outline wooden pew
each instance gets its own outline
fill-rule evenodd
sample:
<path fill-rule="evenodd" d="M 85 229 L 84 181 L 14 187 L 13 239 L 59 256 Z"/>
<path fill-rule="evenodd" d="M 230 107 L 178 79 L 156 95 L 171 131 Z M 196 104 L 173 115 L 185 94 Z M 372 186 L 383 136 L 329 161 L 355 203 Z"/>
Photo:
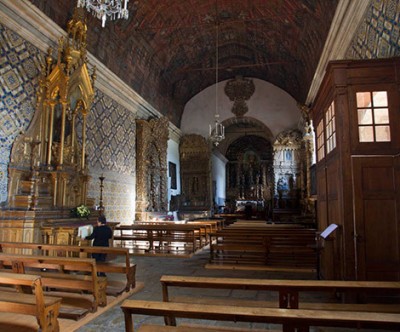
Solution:
<path fill-rule="evenodd" d="M 211 224 L 211 232 L 216 232 L 217 230 L 221 230 L 224 226 L 224 220 L 222 219 L 205 219 L 204 218 L 200 219 L 190 220 L 186 221 L 186 224 L 195 223 L 202 223 Z"/>
<path fill-rule="evenodd" d="M 300 267 L 317 269 L 316 234 L 314 230 L 301 228 L 297 229 L 291 228 L 285 228 L 269 227 L 266 225 L 262 227 L 258 226 L 254 227 L 227 227 L 210 235 L 210 264 L 247 264 L 277 266 L 292 267 Z M 264 250 L 259 248 L 264 245 Z"/>
<path fill-rule="evenodd" d="M 203 227 L 199 228 L 202 230 L 202 241 L 203 245 L 201 246 L 204 246 L 209 243 L 209 234 L 214 233 L 212 232 L 216 231 L 216 223 L 207 222 L 201 221 L 188 221 L 187 220 L 186 225 L 199 225 Z"/>
<path fill-rule="evenodd" d="M 166 224 L 159 224 L 140 223 L 142 224 L 122 225 L 115 228 L 114 241 L 120 241 L 122 246 L 125 241 L 129 241 L 143 243 L 148 243 L 144 249 L 147 252 L 172 253 L 176 252 L 180 249 L 187 253 L 193 253 L 204 245 L 206 241 L 205 239 L 206 233 L 205 226 L 199 225 L 173 224 L 170 223 Z M 178 246 L 179 243 L 183 244 L 183 248 Z M 158 246 L 154 244 L 158 242 Z M 170 243 L 176 243 L 173 245 Z"/>
<path fill-rule="evenodd" d="M 30 292 L 31 293 L 22 293 L 6 290 L 0 290 L 0 311 L 5 312 L 16 313 L 35 316 L 42 332 L 55 332 L 59 331 L 59 325 L 58 318 L 61 301 L 61 298 L 49 296 L 44 296 L 40 276 L 18 274 L 16 273 L 0 272 L 0 285 L 5 286 L 11 286 L 19 288 L 28 287 Z"/>
<path fill-rule="evenodd" d="M 224 219 L 224 224 L 227 225 L 234 223 L 237 219 L 241 219 L 245 218 L 244 213 L 218 213 L 220 214 L 215 214 L 214 217 Z"/>
<path fill-rule="evenodd" d="M 204 246 L 208 243 L 209 235 L 212 231 L 212 227 L 211 223 L 199 223 L 187 221 L 183 220 L 184 221 L 148 221 L 144 222 L 140 221 L 135 221 L 134 224 L 137 225 L 167 225 L 168 227 L 172 225 L 197 225 L 200 227 L 194 227 L 195 231 L 195 237 L 196 239 L 199 243 L 198 248 L 200 248 Z"/>
<path fill-rule="evenodd" d="M 400 295 L 400 282 L 356 281 L 312 280 L 278 280 L 237 278 L 202 277 L 163 275 L 160 280 L 162 286 L 163 298 L 163 302 L 171 302 L 168 287 L 183 287 L 199 289 L 221 289 L 255 291 L 261 291 L 276 292 L 279 293 L 278 302 L 255 301 L 238 299 L 220 299 L 213 297 L 202 297 L 174 298 L 172 302 L 179 302 L 207 304 L 211 304 L 264 307 L 287 309 L 328 310 L 381 312 L 394 313 L 400 314 L 400 305 L 396 304 L 374 303 L 326 303 L 328 302 L 313 303 L 302 300 L 300 302 L 300 295 L 306 292 L 326 292 L 330 293 L 341 292 L 355 296 L 359 295 L 363 297 L 376 293 L 390 292 L 391 295 Z M 173 323 L 174 318 L 170 318 Z"/>
<path fill-rule="evenodd" d="M 97 277 L 97 271 L 96 260 L 89 258 L 73 258 L 46 256 L 24 255 L 10 254 L 0 253 L 0 267 L 12 269 L 12 272 L 18 273 L 40 275 L 43 286 L 54 289 L 65 289 L 75 291 L 85 291 L 90 293 L 93 297 L 91 305 L 91 311 L 95 312 L 98 306 L 107 306 L 106 290 L 107 282 L 106 277 Z M 85 274 L 77 274 L 82 272 Z"/>
<path fill-rule="evenodd" d="M 126 279 L 125 291 L 135 288 L 135 283 L 136 265 L 132 262 L 127 248 L 103 247 L 81 246 L 58 245 L 18 242 L 0 242 L 0 252 L 9 253 L 26 254 L 30 254 L 65 257 L 73 257 L 90 258 L 92 253 L 106 253 L 108 258 L 106 262 L 97 262 L 97 271 L 107 273 L 120 273 L 125 275 Z M 119 289 L 112 291 L 111 289 L 111 294 L 117 294 L 121 292 Z M 122 257 L 123 261 L 121 262 L 114 259 L 116 257 Z M 90 266 L 88 266 L 88 272 L 90 272 Z M 109 260 L 111 256 L 113 259 Z"/>
<path fill-rule="evenodd" d="M 400 314 L 340 311 L 312 310 L 307 310 L 303 309 L 291 310 L 276 308 L 244 307 L 238 306 L 195 304 L 188 305 L 187 303 L 162 302 L 135 300 L 125 300 L 121 306 L 125 320 L 125 328 L 126 332 L 134 332 L 133 325 L 132 314 L 142 315 L 169 316 L 184 318 L 228 321 L 237 322 L 253 322 L 279 324 L 283 325 L 283 331 L 287 332 L 296 330 L 301 331 L 309 331 L 310 326 L 348 327 L 359 328 L 375 328 L 396 330 L 400 329 Z M 145 332 L 153 332 L 170 331 L 169 327 L 164 330 L 162 325 L 153 325 L 153 329 L 149 329 L 147 324 Z M 215 328 L 209 328 L 205 326 L 201 331 L 216 331 Z M 187 331 L 187 327 L 182 329 L 178 327 L 172 331 Z M 140 328 L 137 332 L 141 332 Z"/>

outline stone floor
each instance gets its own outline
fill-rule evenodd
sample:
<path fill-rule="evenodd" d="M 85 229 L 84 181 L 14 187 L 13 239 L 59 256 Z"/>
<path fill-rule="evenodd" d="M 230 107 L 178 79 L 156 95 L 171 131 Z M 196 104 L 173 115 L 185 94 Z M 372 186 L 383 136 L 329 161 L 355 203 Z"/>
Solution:
<path fill-rule="evenodd" d="M 162 292 L 159 280 L 162 274 L 168 274 L 198 276 L 252 278 L 281 279 L 316 279 L 315 273 L 298 273 L 266 271 L 253 271 L 209 269 L 204 268 L 208 261 L 208 252 L 206 249 L 190 258 L 158 257 L 147 257 L 141 256 L 135 257 L 137 267 L 136 280 L 144 282 L 144 288 L 140 291 L 132 295 L 131 299 L 150 300 L 162 300 Z M 80 332 L 110 332 L 125 331 L 124 320 L 122 312 L 118 304 L 86 325 L 75 331 Z M 212 290 L 213 296 L 230 297 L 250 299 L 259 299 L 272 300 L 274 295 L 257 292 L 221 290 L 221 291 Z M 242 323 L 207 321 L 202 321 L 201 324 L 210 325 L 226 325 L 234 327 L 240 330 L 241 327 L 256 329 L 265 328 L 276 330 L 281 326 L 262 324 Z M 138 315 L 133 317 L 135 328 L 144 323 L 155 323 L 163 324 L 163 318 L 159 317 L 145 316 Z M 179 296 L 202 296 L 206 290 L 196 290 L 179 288 Z M 313 331 L 359 331 L 361 330 L 343 329 L 327 329 L 314 329 Z M 179 322 L 192 323 L 199 324 L 199 321 L 183 320 Z M 330 295 L 323 294 L 311 295 L 316 298 L 319 296 L 329 297 Z M 196 295 L 196 291 L 201 292 Z M 330 300 L 334 301 L 334 297 Z"/>

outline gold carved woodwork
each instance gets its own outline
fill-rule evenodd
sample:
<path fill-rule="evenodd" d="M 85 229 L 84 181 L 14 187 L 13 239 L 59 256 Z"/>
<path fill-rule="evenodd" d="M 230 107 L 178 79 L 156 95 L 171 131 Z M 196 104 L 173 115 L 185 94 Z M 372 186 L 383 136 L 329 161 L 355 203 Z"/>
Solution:
<path fill-rule="evenodd" d="M 142 216 L 145 212 L 162 211 L 167 211 L 168 204 L 167 187 L 168 182 L 167 171 L 167 152 L 169 133 L 169 120 L 165 116 L 159 119 L 143 120 L 136 120 L 137 139 L 136 146 L 136 163 L 137 181 L 136 185 L 137 189 L 136 200 L 136 219 L 141 220 Z"/>
<path fill-rule="evenodd" d="M 2 221 L 0 224 L 0 240 L 4 242 L 40 242 L 40 227 L 35 221 L 35 211 L 17 211 L 15 212 L 11 210 L 0 210 L 0 217 Z"/>
<path fill-rule="evenodd" d="M 181 174 L 182 196 L 180 206 L 182 210 L 210 210 L 212 206 L 211 165 L 211 147 L 208 141 L 203 136 L 193 134 L 189 135 L 183 136 L 180 143 L 180 158 Z"/>
<path fill-rule="evenodd" d="M 245 149 L 237 152 L 237 160 L 228 162 L 226 178 L 227 180 L 227 196 L 231 201 L 240 200 L 267 201 L 271 200 L 272 192 L 273 175 L 271 167 L 269 167 L 271 160 L 261 160 L 261 154 L 257 151 L 253 151 Z"/>
<path fill-rule="evenodd" d="M 299 130 L 289 130 L 279 133 L 273 145 L 274 157 L 274 170 L 275 180 L 274 191 L 275 197 L 274 208 L 295 209 L 300 209 L 300 201 L 302 197 L 302 191 L 304 184 L 304 175 L 302 175 L 305 155 L 305 149 L 302 134 Z"/>
<path fill-rule="evenodd" d="M 32 210 L 50 208 L 67 208 L 86 203 L 88 175 L 86 161 L 86 122 L 94 97 L 94 91 L 95 69 L 90 75 L 88 67 L 86 44 L 86 25 L 83 12 L 78 10 L 74 14 L 73 19 L 68 22 L 67 29 L 68 37 L 60 37 L 55 60 L 53 56 L 53 49 L 49 49 L 42 68 L 38 88 L 35 114 L 27 131 L 19 136 L 15 141 L 12 149 L 9 167 L 9 193 L 8 199 L 10 208 L 20 208 Z"/>
<path fill-rule="evenodd" d="M 77 245 L 78 243 L 77 239 L 78 233 L 78 228 L 74 227 L 43 227 L 42 229 L 43 243 L 47 244 L 70 245 Z"/>

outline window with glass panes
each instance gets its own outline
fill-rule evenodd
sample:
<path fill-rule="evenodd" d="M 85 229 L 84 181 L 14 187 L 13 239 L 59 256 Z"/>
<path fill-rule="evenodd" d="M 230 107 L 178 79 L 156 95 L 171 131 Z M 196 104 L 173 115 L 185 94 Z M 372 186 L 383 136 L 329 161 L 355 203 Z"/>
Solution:
<path fill-rule="evenodd" d="M 370 91 L 366 92 L 356 92 L 357 106 L 358 130 L 360 142 L 390 142 L 391 138 L 390 130 L 389 115 L 388 100 L 386 91 Z"/>
<path fill-rule="evenodd" d="M 324 134 L 324 127 L 323 120 L 321 120 L 317 126 L 317 132 L 316 130 L 317 136 L 317 157 L 318 161 L 322 160 L 323 159 L 325 155 L 325 150 L 324 152 L 325 147 Z"/>
<path fill-rule="evenodd" d="M 334 102 L 332 102 L 332 103 L 327 110 L 325 114 L 326 137 L 326 152 L 327 154 L 331 152 L 336 146 L 336 137 L 335 116 L 335 111 Z"/>

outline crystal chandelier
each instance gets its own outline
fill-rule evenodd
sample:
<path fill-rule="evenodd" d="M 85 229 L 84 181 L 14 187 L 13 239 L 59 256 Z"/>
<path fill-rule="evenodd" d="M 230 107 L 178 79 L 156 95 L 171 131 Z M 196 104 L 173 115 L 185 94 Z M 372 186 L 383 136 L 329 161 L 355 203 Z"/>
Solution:
<path fill-rule="evenodd" d="M 215 121 L 214 126 L 213 128 L 211 124 L 209 130 L 209 138 L 212 143 L 216 146 L 218 146 L 221 141 L 225 138 L 225 129 L 223 125 L 220 121 L 219 119 L 218 108 L 218 61 L 219 57 L 218 48 L 219 44 L 218 43 L 219 31 L 218 14 L 218 10 L 216 10 L 217 15 L 216 18 L 217 21 L 216 26 L 216 70 L 215 75 L 216 81 L 215 88 L 216 98 L 215 117 Z"/>
<path fill-rule="evenodd" d="M 78 0 L 77 7 L 81 7 L 84 8 L 85 6 L 88 11 L 92 10 L 93 15 L 102 20 L 102 27 L 104 27 L 106 22 L 107 16 L 112 20 L 123 18 L 128 20 L 129 14 L 127 8 L 127 4 L 129 0 Z M 121 6 L 123 1 L 123 7 Z"/>

